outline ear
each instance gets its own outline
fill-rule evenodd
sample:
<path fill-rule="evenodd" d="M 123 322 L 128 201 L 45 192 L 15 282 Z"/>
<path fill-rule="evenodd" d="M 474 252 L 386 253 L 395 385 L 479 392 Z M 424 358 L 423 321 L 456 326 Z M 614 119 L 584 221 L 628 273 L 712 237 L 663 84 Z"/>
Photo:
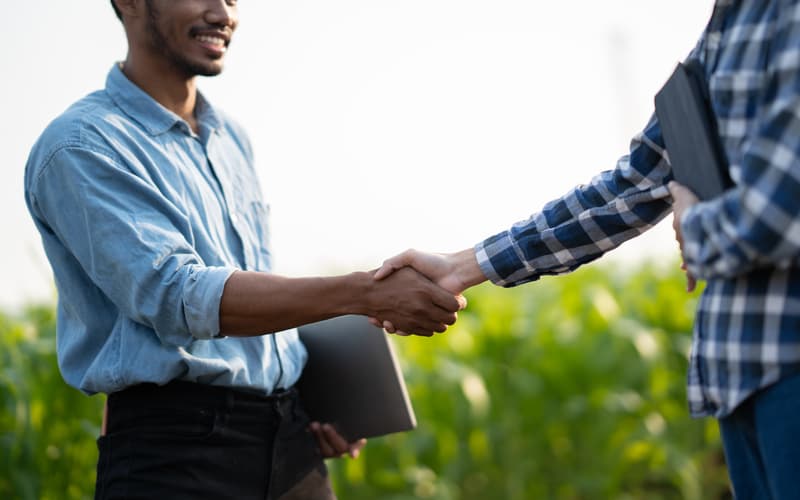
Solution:
<path fill-rule="evenodd" d="M 123 19 L 128 18 L 133 18 L 142 16 L 144 5 L 143 7 L 144 2 L 141 0 L 112 0 L 123 15 Z"/>

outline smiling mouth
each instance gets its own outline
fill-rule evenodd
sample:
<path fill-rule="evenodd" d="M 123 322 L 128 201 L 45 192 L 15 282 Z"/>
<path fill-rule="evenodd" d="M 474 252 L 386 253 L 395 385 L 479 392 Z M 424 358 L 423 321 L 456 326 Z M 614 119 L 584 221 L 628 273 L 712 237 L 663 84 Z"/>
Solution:
<path fill-rule="evenodd" d="M 231 37 L 232 31 L 226 27 L 220 26 L 206 25 L 208 26 L 195 26 L 190 29 L 190 36 L 196 40 L 204 48 L 211 53 L 217 56 L 223 55 L 227 50 Z"/>
<path fill-rule="evenodd" d="M 227 41 L 224 37 L 204 34 L 195 35 L 195 39 L 207 48 L 219 52 L 225 52 L 227 49 Z"/>

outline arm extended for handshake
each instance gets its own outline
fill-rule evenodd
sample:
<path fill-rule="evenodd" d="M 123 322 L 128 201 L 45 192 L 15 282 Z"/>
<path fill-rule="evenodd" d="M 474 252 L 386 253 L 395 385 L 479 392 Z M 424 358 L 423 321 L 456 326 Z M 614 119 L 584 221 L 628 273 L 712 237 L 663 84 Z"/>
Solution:
<path fill-rule="evenodd" d="M 469 288 L 483 282 L 488 279 L 482 271 L 473 247 L 453 253 L 429 253 L 411 249 L 385 261 L 373 277 L 377 281 L 384 280 L 405 269 L 412 268 L 425 276 L 450 293 L 457 294 L 465 307 L 466 301 L 460 294 Z M 672 181 L 668 187 L 673 200 L 673 227 L 677 241 L 683 255 L 684 248 L 681 224 L 685 212 L 699 201 L 695 194 L 684 186 Z M 407 335 L 407 330 L 387 317 L 370 315 L 370 321 L 376 326 L 382 327 L 391 334 Z M 687 291 L 694 291 L 697 280 L 687 271 L 685 263 L 682 267 L 687 275 Z"/>
<path fill-rule="evenodd" d="M 456 321 L 457 313 L 464 306 L 463 299 L 445 290 L 411 268 L 406 268 L 380 281 L 374 279 L 374 272 L 359 272 L 333 277 L 289 278 L 272 274 L 237 270 L 226 282 L 220 305 L 220 329 L 224 336 L 250 336 L 271 333 L 341 315 L 356 314 L 379 317 L 417 335 L 430 336 L 435 332 L 443 332 Z M 356 458 L 365 444 L 364 439 L 349 444 L 331 425 L 313 422 L 310 429 L 315 435 L 323 456 L 334 457 L 346 454 Z"/>

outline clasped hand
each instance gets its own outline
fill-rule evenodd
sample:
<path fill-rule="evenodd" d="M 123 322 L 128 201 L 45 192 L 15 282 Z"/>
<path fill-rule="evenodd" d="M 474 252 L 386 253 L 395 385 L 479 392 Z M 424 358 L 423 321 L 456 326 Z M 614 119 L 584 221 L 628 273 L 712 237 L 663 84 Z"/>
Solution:
<path fill-rule="evenodd" d="M 684 249 L 684 243 L 681 225 L 682 216 L 688 208 L 700 201 L 693 192 L 685 186 L 675 181 L 671 181 L 667 186 L 673 199 L 673 229 L 675 233 L 675 237 L 680 249 L 682 258 L 681 269 L 685 272 L 687 279 L 687 292 L 691 292 L 695 290 L 697 281 L 695 277 L 690 273 L 687 267 Z"/>
<path fill-rule="evenodd" d="M 386 260 L 374 275 L 375 281 L 384 281 L 411 268 L 430 280 L 443 290 L 453 295 L 458 302 L 460 311 L 466 307 L 467 302 L 461 293 L 468 288 L 486 279 L 479 268 L 472 249 L 468 249 L 457 253 L 446 254 L 426 253 L 411 249 L 391 258 Z M 384 328 L 387 332 L 407 336 L 410 332 L 397 323 L 386 317 L 374 316 L 369 319 L 374 325 Z"/>

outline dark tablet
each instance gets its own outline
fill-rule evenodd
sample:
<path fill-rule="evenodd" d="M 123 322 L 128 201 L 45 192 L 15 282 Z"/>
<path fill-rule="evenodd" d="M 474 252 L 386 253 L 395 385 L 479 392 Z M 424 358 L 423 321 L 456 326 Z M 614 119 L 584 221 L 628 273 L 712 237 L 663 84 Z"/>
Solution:
<path fill-rule="evenodd" d="M 400 368 L 386 333 L 382 329 L 372 326 L 364 316 L 345 316 L 299 327 L 299 334 L 308 352 L 308 361 L 297 386 L 302 401 L 312 420 L 333 424 L 342 436 L 351 442 L 361 438 L 372 437 L 414 429 L 416 425 L 416 419 Z"/>
<path fill-rule="evenodd" d="M 655 107 L 672 168 L 674 179 L 688 187 L 702 200 L 709 200 L 721 194 L 733 185 L 728 172 L 727 160 L 717 132 L 716 121 L 710 103 L 708 91 L 702 67 L 697 61 L 691 60 L 684 64 L 679 64 L 667 82 L 655 97 Z"/>

